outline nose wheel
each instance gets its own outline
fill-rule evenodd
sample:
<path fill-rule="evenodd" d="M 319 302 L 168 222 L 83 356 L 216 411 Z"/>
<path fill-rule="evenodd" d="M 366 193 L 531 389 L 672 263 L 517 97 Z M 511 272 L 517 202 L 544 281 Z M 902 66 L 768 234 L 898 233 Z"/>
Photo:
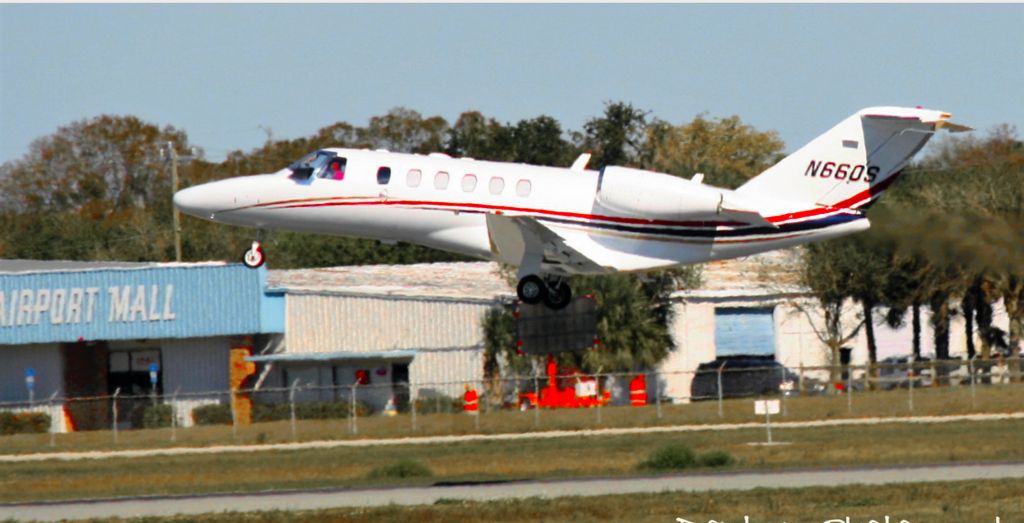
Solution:
<path fill-rule="evenodd" d="M 551 278 L 546 281 L 535 275 L 529 275 L 522 278 L 517 286 L 517 295 L 522 302 L 533 305 L 543 302 L 549 308 L 553 310 L 559 310 L 568 306 L 572 299 L 571 286 L 562 278 Z"/>
<path fill-rule="evenodd" d="M 261 245 L 259 241 L 254 241 L 249 249 L 244 254 L 242 258 L 243 263 L 248 267 L 254 269 L 258 268 L 264 264 L 266 260 L 266 258 Z"/>

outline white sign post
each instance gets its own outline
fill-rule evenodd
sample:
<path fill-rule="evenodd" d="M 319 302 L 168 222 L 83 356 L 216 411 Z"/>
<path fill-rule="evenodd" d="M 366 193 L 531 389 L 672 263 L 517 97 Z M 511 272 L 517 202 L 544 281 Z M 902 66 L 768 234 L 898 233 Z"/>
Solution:
<path fill-rule="evenodd" d="M 770 445 L 773 443 L 770 422 L 771 414 L 780 414 L 780 404 L 779 400 L 755 400 L 755 415 L 764 415 L 766 420 L 767 444 Z"/>

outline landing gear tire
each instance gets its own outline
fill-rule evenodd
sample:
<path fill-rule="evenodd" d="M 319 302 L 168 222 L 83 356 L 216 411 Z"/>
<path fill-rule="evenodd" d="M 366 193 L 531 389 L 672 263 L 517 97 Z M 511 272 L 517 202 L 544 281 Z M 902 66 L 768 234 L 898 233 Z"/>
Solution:
<path fill-rule="evenodd" d="M 252 243 L 250 249 L 245 252 L 242 258 L 243 263 L 248 267 L 254 269 L 258 268 L 266 262 L 266 258 L 260 243 L 257 241 Z"/>
<path fill-rule="evenodd" d="M 572 297 L 572 290 L 568 283 L 561 281 L 548 286 L 547 291 L 544 296 L 544 302 L 547 307 L 553 310 L 560 310 L 565 308 L 571 303 Z"/>
<path fill-rule="evenodd" d="M 517 293 L 518 297 L 522 302 L 533 305 L 541 302 L 546 299 L 547 287 L 541 278 L 535 275 L 528 275 L 521 279 L 517 286 Z"/>

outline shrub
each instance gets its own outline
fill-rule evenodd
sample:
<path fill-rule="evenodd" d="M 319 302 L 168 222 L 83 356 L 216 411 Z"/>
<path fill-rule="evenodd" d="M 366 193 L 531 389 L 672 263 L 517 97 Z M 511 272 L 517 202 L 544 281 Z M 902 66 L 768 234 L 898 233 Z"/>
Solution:
<path fill-rule="evenodd" d="M 0 412 L 0 434 L 9 435 L 20 433 L 44 433 L 48 431 L 51 423 L 51 419 L 49 415 L 44 413 L 30 412 Z"/>
<path fill-rule="evenodd" d="M 170 427 L 173 414 L 173 407 L 169 404 L 159 404 L 146 407 L 143 416 L 143 427 L 148 428 L 159 428 Z"/>
<path fill-rule="evenodd" d="M 731 465 L 735 462 L 734 458 L 727 451 L 719 450 L 710 451 L 699 456 L 698 460 L 700 465 L 706 467 L 719 467 Z"/>
<path fill-rule="evenodd" d="M 651 453 L 648 459 L 638 465 L 639 470 L 654 471 L 658 472 L 663 471 L 683 470 L 695 467 L 719 467 L 731 465 L 736 461 L 728 452 L 720 450 L 711 451 L 698 455 L 686 445 L 675 444 L 660 448 Z"/>
<path fill-rule="evenodd" d="M 195 408 L 192 412 L 194 421 L 198 425 L 232 424 L 232 416 L 230 406 L 226 404 L 214 404 L 210 405 L 205 405 Z"/>
<path fill-rule="evenodd" d="M 254 403 L 252 410 L 252 418 L 254 422 L 266 422 L 290 419 L 290 411 L 289 404 L 285 403 Z"/>
<path fill-rule="evenodd" d="M 337 402 L 313 402 L 295 403 L 296 419 L 338 419 L 350 417 L 350 405 L 346 400 Z M 253 403 L 253 421 L 260 422 L 288 420 L 291 416 L 290 403 Z M 369 405 L 361 401 L 356 401 L 356 411 L 358 416 L 363 417 L 372 414 L 373 410 Z"/>
<path fill-rule="evenodd" d="M 429 477 L 433 475 L 432 470 L 426 465 L 414 460 L 403 460 L 391 465 L 378 467 L 370 471 L 368 477 L 372 479 L 389 478 Z"/>
<path fill-rule="evenodd" d="M 655 471 L 660 471 L 681 470 L 693 467 L 697 465 L 697 458 L 695 452 L 686 445 L 675 444 L 662 447 L 652 452 L 648 459 L 640 463 L 638 468 L 642 470 Z"/>
<path fill-rule="evenodd" d="M 444 413 L 451 413 L 462 412 L 463 408 L 463 398 L 459 397 L 452 397 L 442 394 L 432 397 L 427 397 L 417 398 L 415 402 L 416 412 L 421 414 Z"/>

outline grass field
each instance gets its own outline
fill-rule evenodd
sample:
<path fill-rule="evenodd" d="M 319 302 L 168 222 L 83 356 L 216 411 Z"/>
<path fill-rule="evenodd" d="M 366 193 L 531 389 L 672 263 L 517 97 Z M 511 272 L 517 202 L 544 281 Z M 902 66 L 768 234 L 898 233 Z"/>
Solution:
<path fill-rule="evenodd" d="M 697 451 L 725 450 L 735 457 L 734 470 L 936 463 L 974 461 L 1023 461 L 1024 452 L 1020 436 L 1024 431 L 1024 420 L 930 424 L 892 424 L 776 430 L 775 438 L 791 444 L 773 447 L 759 447 L 746 444 L 765 439 L 762 429 L 504 441 L 469 442 L 445 445 L 411 445 L 320 450 L 276 451 L 254 453 L 105 459 L 69 462 L 57 461 L 0 464 L 0 502 L 9 502 L 161 494 L 179 494 L 379 485 L 411 485 L 445 481 L 468 481 L 629 475 L 655 449 L 670 444 L 685 443 Z M 373 468 L 412 459 L 429 467 L 434 474 L 431 478 L 368 479 Z"/>
<path fill-rule="evenodd" d="M 656 407 L 611 407 L 599 409 L 483 412 L 478 420 L 459 414 L 417 415 L 415 431 L 410 415 L 392 417 L 373 416 L 357 420 L 358 433 L 353 434 L 348 420 L 302 420 L 298 422 L 295 440 L 304 441 L 358 438 L 389 438 L 415 436 L 481 433 L 487 434 L 608 427 L 638 427 L 666 425 L 757 422 L 762 420 L 753 415 L 752 400 L 725 400 L 720 417 L 716 400 L 683 405 L 662 405 L 660 418 Z M 785 414 L 775 417 L 777 421 L 817 420 L 868 417 L 894 417 L 912 415 L 935 415 L 1024 412 L 1024 384 L 978 387 L 974 399 L 968 386 L 914 389 L 912 412 L 907 390 L 853 394 L 852 413 L 846 396 L 791 398 L 784 399 Z M 0 452 L 6 454 L 35 452 L 76 451 L 211 445 L 276 443 L 293 441 L 290 422 L 271 422 L 238 427 L 236 434 L 230 426 L 207 426 L 178 429 L 172 444 L 171 429 L 121 431 L 116 444 L 110 431 L 95 431 L 56 435 L 51 448 L 49 434 L 37 434 L 0 437 Z"/>
<path fill-rule="evenodd" d="M 442 501 L 430 506 L 337 509 L 316 511 L 232 513 L 168 518 L 115 519 L 119 522 L 179 523 L 187 521 L 201 523 L 231 523 L 384 522 L 538 522 L 622 521 L 639 522 L 675 522 L 679 517 L 693 523 L 721 522 L 742 523 L 747 515 L 750 523 L 819 523 L 835 520 L 854 523 L 883 522 L 890 515 L 890 522 L 997 523 L 1016 523 L 1024 520 L 1024 490 L 1021 486 L 1001 481 L 977 481 L 876 486 L 824 487 L 801 489 L 759 489 L 747 491 L 697 493 L 676 492 L 651 494 L 511 500 L 488 502 Z"/>

